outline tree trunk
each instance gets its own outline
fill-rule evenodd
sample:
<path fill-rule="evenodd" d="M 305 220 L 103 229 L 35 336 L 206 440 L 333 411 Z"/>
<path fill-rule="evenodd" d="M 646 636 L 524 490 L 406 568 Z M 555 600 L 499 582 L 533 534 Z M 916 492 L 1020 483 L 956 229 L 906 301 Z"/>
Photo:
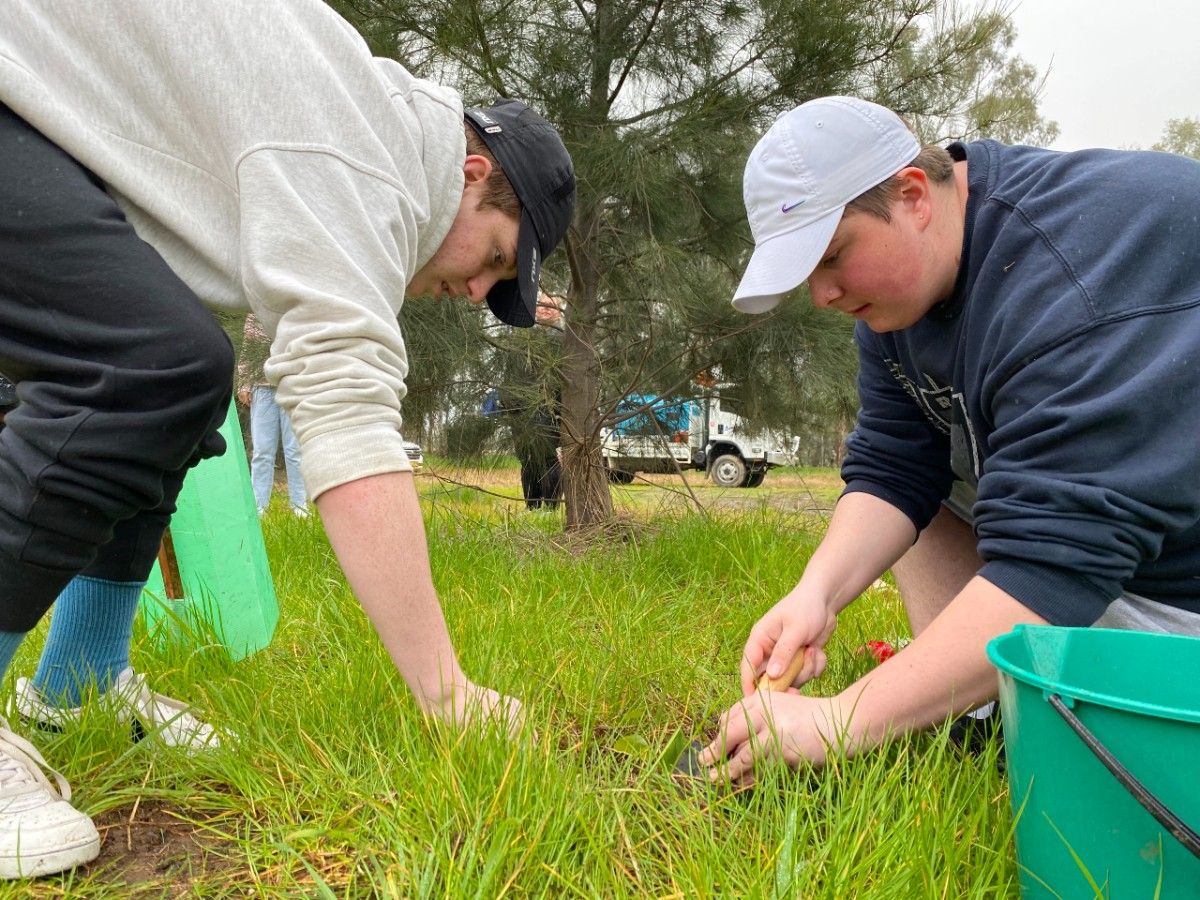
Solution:
<path fill-rule="evenodd" d="M 564 323 L 562 412 L 563 478 L 567 530 L 579 530 L 605 526 L 613 519 L 607 468 L 601 452 L 599 429 L 599 409 L 600 360 L 595 344 L 599 271 L 594 250 L 598 216 L 594 210 L 581 210 L 577 216 L 577 232 L 567 240 L 567 252 L 571 259 L 572 280 Z"/>
<path fill-rule="evenodd" d="M 600 299 L 601 265 L 599 236 L 603 199 L 582 186 L 577 195 L 576 221 L 565 242 L 572 278 L 564 324 L 563 397 L 562 421 L 563 481 L 567 531 L 605 527 L 611 522 L 613 513 L 607 467 L 601 452 L 599 412 L 601 361 L 596 341 Z M 594 128 L 602 128 L 608 123 L 610 75 L 621 28 L 615 4 L 608 0 L 594 0 L 594 22 L 596 45 L 590 59 L 590 79 L 587 116 L 582 117 Z"/>

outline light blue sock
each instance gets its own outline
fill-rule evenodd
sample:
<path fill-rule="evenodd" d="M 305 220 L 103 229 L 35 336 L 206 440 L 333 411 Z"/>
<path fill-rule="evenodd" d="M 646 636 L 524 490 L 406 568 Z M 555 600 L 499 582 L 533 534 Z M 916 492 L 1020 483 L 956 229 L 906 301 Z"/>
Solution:
<path fill-rule="evenodd" d="M 0 679 L 5 674 L 18 647 L 26 636 L 27 632 L 16 632 L 0 631 Z"/>
<path fill-rule="evenodd" d="M 117 675 L 128 666 L 133 621 L 144 584 L 109 581 L 78 575 L 67 585 L 54 604 L 49 631 L 33 683 L 44 699 L 61 707 L 78 707 L 85 687 L 94 682 L 101 693 L 107 689 Z"/>

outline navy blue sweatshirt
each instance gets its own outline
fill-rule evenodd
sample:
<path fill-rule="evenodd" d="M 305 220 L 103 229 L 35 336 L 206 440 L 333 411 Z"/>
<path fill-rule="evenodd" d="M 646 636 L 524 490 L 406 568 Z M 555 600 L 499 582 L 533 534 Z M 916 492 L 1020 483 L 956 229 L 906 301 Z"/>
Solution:
<path fill-rule="evenodd" d="M 1063 153 L 983 141 L 950 147 L 953 156 L 967 159 L 969 190 L 961 263 L 953 295 L 908 329 L 879 335 L 858 323 L 861 409 L 842 472 L 848 491 L 865 491 L 895 505 L 921 529 L 930 522 L 956 477 L 977 487 L 975 522 L 982 576 L 1055 625 L 1090 625 L 1123 590 L 1200 613 L 1200 162 L 1160 153 L 1094 150 Z"/>

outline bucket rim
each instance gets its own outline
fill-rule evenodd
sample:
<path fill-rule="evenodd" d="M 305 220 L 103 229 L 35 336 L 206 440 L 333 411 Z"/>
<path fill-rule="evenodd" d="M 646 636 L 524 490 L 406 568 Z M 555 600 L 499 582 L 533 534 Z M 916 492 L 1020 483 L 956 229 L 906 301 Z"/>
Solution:
<path fill-rule="evenodd" d="M 989 661 L 1001 672 L 1021 682 L 1040 689 L 1046 694 L 1057 694 L 1062 697 L 1142 715 L 1191 723 L 1200 723 L 1200 709 L 1190 709 L 1149 704 L 1098 691 L 1082 688 L 1035 673 L 1001 656 L 1001 651 L 1006 645 L 1022 642 L 1025 630 L 1035 629 L 1064 628 L 1070 631 L 1094 633 L 1109 632 L 1128 634 L 1133 633 L 1123 629 L 1071 628 L 1062 626 L 1018 624 L 1011 631 L 989 640 L 986 648 Z M 1136 632 L 1139 636 L 1160 639 L 1180 639 L 1196 641 L 1194 637 L 1152 632 Z"/>

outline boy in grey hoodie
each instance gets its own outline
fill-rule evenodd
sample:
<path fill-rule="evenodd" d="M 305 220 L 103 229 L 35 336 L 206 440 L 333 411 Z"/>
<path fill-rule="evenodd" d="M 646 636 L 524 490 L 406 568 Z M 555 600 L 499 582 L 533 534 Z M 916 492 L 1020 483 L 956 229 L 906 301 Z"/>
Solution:
<path fill-rule="evenodd" d="M 162 739 L 191 747 L 215 742 L 212 730 L 128 669 L 128 636 L 137 602 L 187 468 L 225 449 L 216 429 L 228 410 L 234 366 L 230 344 L 207 307 L 254 311 L 273 342 L 266 372 L 300 439 L 304 477 L 347 579 L 421 707 L 453 723 L 494 717 L 512 729 L 521 719 L 518 702 L 472 682 L 458 664 L 434 588 L 399 412 L 408 362 L 395 315 L 406 296 L 465 296 L 514 326 L 533 324 L 541 262 L 563 238 L 574 210 L 574 174 L 561 138 L 541 116 L 516 100 L 465 111 L 456 92 L 413 77 L 394 61 L 372 58 L 360 36 L 318 0 L 227 4 L 130 0 L 97 12 L 67 0 L 10 1 L 0 37 L 0 369 L 20 385 L 20 399 L 0 433 L 0 670 L 60 592 L 46 648 L 58 675 L 21 683 L 17 708 L 28 719 L 73 712 L 82 679 L 95 685 Z M 0 726 L 0 878 L 60 871 L 94 858 L 100 845 L 96 829 L 36 770 L 42 759 L 27 741 Z"/>

